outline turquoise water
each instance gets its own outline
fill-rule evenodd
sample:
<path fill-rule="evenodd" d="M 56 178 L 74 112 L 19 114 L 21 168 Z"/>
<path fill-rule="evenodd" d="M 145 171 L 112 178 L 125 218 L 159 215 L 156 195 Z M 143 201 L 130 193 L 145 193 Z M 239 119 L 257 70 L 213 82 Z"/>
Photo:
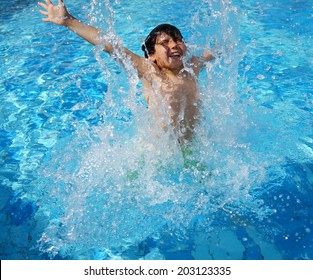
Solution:
<path fill-rule="evenodd" d="M 172 23 L 181 29 L 191 52 L 199 53 L 203 47 L 222 55 L 202 72 L 200 82 L 202 93 L 204 119 L 196 135 L 193 152 L 184 156 L 178 147 L 168 142 L 168 138 L 154 139 L 148 132 L 151 121 L 141 90 L 141 85 L 131 67 L 126 71 L 111 58 L 61 27 L 43 23 L 37 7 L 32 1 L 12 1 L 11 6 L 1 0 L 1 43 L 0 162 L 1 193 L 0 202 L 0 259 L 313 259 L 312 239 L 313 142 L 312 117 L 312 25 L 313 1 L 222 1 L 153 1 L 153 5 L 136 1 L 67 1 L 68 9 L 79 18 L 104 29 L 112 40 L 122 39 L 125 45 L 136 53 L 141 54 L 140 47 L 147 33 L 156 25 L 163 22 Z"/>

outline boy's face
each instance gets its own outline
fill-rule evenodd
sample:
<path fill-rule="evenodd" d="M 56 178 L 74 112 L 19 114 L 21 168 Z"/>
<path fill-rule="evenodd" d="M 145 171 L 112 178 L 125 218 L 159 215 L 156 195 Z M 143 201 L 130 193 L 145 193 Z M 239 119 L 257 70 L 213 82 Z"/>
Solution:
<path fill-rule="evenodd" d="M 149 59 L 156 63 L 160 68 L 165 68 L 167 69 L 180 71 L 183 67 L 183 63 L 182 59 L 186 52 L 186 47 L 182 39 L 177 39 L 176 41 L 169 35 L 165 33 L 161 33 L 161 34 L 157 36 L 156 41 L 155 48 L 155 52 L 149 55 Z"/>

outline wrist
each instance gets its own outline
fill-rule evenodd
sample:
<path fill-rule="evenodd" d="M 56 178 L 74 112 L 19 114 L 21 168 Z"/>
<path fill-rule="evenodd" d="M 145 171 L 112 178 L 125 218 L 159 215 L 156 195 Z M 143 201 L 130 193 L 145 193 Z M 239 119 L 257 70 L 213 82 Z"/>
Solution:
<path fill-rule="evenodd" d="M 64 15 L 64 24 L 62 24 L 66 27 L 70 28 L 73 24 L 73 23 L 76 19 L 76 18 L 69 14 L 68 13 L 65 17 Z"/>

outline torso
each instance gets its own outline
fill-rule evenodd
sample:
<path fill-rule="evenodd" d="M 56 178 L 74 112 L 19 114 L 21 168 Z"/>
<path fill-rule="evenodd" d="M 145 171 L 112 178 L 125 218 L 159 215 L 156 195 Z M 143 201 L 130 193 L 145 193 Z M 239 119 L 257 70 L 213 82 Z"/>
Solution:
<path fill-rule="evenodd" d="M 143 83 L 144 93 L 150 109 L 157 119 L 159 126 L 166 130 L 171 126 L 179 142 L 181 143 L 191 138 L 199 118 L 199 91 L 197 86 L 196 77 L 183 69 L 177 76 L 170 72 L 166 73 L 157 69 L 154 69 L 153 74 L 143 79 Z"/>

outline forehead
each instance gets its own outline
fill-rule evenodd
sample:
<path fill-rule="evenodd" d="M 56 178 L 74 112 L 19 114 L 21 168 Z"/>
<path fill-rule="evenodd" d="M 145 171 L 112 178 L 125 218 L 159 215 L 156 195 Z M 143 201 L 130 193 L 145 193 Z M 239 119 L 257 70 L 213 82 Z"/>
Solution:
<path fill-rule="evenodd" d="M 170 35 L 165 32 L 161 32 L 161 33 L 157 35 L 156 40 L 156 42 L 159 42 L 166 39 L 182 39 L 182 37 L 180 36 L 175 35 L 175 37 L 174 37 Z"/>
<path fill-rule="evenodd" d="M 158 41 L 159 40 L 172 38 L 173 37 L 168 34 L 164 32 L 162 32 L 156 36 L 156 40 Z"/>

